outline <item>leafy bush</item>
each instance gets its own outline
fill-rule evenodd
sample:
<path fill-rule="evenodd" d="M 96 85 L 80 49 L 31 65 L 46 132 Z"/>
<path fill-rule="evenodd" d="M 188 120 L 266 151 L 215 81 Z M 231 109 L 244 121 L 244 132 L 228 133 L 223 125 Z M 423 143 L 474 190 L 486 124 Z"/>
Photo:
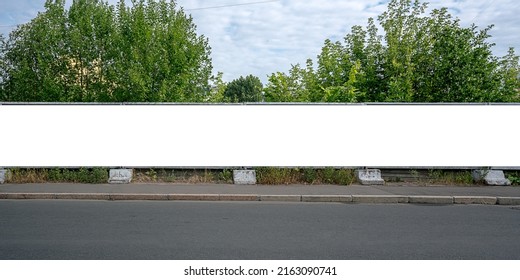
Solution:
<path fill-rule="evenodd" d="M 510 180 L 512 185 L 520 185 L 520 171 L 515 171 L 511 172 L 506 172 L 506 175 L 509 180 Z"/>

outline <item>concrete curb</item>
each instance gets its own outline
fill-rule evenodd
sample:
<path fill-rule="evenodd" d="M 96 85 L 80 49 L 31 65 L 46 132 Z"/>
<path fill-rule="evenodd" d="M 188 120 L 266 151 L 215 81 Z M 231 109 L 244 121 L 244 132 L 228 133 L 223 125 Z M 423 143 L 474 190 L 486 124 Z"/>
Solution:
<path fill-rule="evenodd" d="M 500 205 L 520 205 L 520 197 L 497 197 L 497 203 Z"/>
<path fill-rule="evenodd" d="M 469 197 L 461 196 L 453 196 L 454 204 L 478 204 L 493 205 L 497 204 L 498 199 L 496 198 L 498 197 L 478 196 Z"/>
<path fill-rule="evenodd" d="M 402 195 L 267 195 L 245 194 L 148 194 L 126 193 L 0 193 L 0 200 L 28 200 L 32 199 L 49 200 L 83 200 L 132 201 L 142 200 L 167 201 L 244 201 L 299 202 L 344 203 L 377 204 L 440 204 L 444 205 L 449 204 L 459 204 L 504 205 L 520 205 L 520 197 L 467 196 L 418 196 L 414 195 L 410 196 Z"/>
<path fill-rule="evenodd" d="M 302 195 L 261 195 L 260 197 L 260 201 L 272 201 L 291 202 L 301 202 L 302 197 L 300 196 Z"/>
<path fill-rule="evenodd" d="M 453 204 L 455 199 L 451 196 L 409 196 L 408 199 L 409 199 L 409 203 L 416 204 Z"/>
<path fill-rule="evenodd" d="M 171 194 L 167 196 L 169 200 L 190 201 L 218 201 L 219 199 L 219 195 L 217 194 L 206 194 L 202 195 L 194 194 Z"/>
<path fill-rule="evenodd" d="M 352 196 L 350 195 L 302 195 L 301 198 L 302 198 L 301 202 L 352 202 Z"/>
<path fill-rule="evenodd" d="M 260 201 L 260 196 L 258 195 L 251 195 L 231 194 L 224 194 L 226 195 L 221 194 L 220 196 L 219 194 L 219 200 L 222 201 Z"/>
<path fill-rule="evenodd" d="M 386 195 L 375 196 L 371 195 L 353 195 L 352 198 L 353 198 L 352 202 L 357 203 L 378 203 L 382 204 L 391 203 L 407 203 L 409 202 L 409 198 L 408 196 Z"/>

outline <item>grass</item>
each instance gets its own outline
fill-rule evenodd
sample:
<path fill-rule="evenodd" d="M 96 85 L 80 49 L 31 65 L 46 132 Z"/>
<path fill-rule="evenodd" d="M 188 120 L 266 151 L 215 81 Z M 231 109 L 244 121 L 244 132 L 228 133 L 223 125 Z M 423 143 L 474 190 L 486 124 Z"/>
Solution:
<path fill-rule="evenodd" d="M 356 182 L 355 170 L 347 169 L 323 168 L 319 169 L 311 168 L 288 168 L 260 167 L 255 169 L 257 174 L 257 183 L 267 185 L 285 185 L 296 184 L 319 185 L 325 184 L 344 185 L 350 185 Z M 109 170 L 105 168 L 81 168 L 77 169 L 57 168 L 50 169 L 42 168 L 14 168 L 9 170 L 6 179 L 6 183 L 88 183 L 92 184 L 107 183 Z M 138 183 L 183 183 L 187 184 L 216 183 L 233 184 L 232 170 L 227 169 L 221 170 L 179 169 L 134 169 L 134 176 L 132 181 Z M 455 185 L 475 185 L 470 171 L 450 170 L 430 170 L 426 173 L 410 170 L 412 182 L 428 185 L 432 184 Z M 520 171 L 506 171 L 506 177 L 515 185 L 520 185 Z M 387 178 L 387 182 L 403 182 L 407 180 L 397 177 Z"/>
<path fill-rule="evenodd" d="M 101 184 L 108 183 L 109 168 L 82 168 L 78 169 L 56 168 L 51 169 L 41 168 L 11 168 L 6 177 L 6 183 L 13 183 L 17 184 L 30 183 L 78 183 Z M 132 182 L 143 183 L 185 183 L 189 184 L 206 183 L 233 183 L 232 170 L 178 170 L 156 169 L 135 169 Z"/>
<path fill-rule="evenodd" d="M 302 168 L 285 168 L 265 167 L 256 168 L 257 180 L 257 184 L 273 185 L 306 184 L 314 185 L 319 184 L 349 185 L 356 181 L 354 170 L 346 169 L 342 169 L 326 168 L 322 169 Z"/>
<path fill-rule="evenodd" d="M 211 170 L 185 169 L 181 170 L 163 169 L 136 169 L 134 172 L 133 182 L 142 183 L 146 183 L 150 182 L 155 183 L 185 183 L 189 184 L 206 183 L 233 183 L 232 171 L 227 169 L 221 170 Z"/>
<path fill-rule="evenodd" d="M 35 168 L 31 169 L 14 168 L 10 169 L 5 183 L 44 183 L 48 182 L 55 183 L 86 183 L 93 184 L 106 183 L 108 179 L 108 169 L 104 168 L 91 168 L 69 169 L 60 168 L 48 169 L 39 169 Z"/>
<path fill-rule="evenodd" d="M 475 184 L 472 175 L 470 171 L 458 171 L 434 170 L 430 170 L 428 178 L 426 183 L 433 184 L 459 185 L 471 185 Z"/>

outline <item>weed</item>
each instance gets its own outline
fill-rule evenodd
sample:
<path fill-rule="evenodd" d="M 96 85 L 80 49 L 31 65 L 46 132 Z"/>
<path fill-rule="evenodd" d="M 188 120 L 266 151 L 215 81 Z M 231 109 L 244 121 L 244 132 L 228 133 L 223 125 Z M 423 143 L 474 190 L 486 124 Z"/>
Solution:
<path fill-rule="evenodd" d="M 10 170 L 9 175 L 6 182 L 11 183 L 42 183 L 46 182 L 48 178 L 46 169 L 28 169 L 14 168 Z"/>
<path fill-rule="evenodd" d="M 287 184 L 291 184 L 300 183 L 300 174 L 299 169 L 284 168 L 266 167 L 261 167 L 256 169 L 257 178 L 257 182 L 260 184 L 276 185 Z"/>
<path fill-rule="evenodd" d="M 403 181 L 400 177 L 396 176 L 392 176 L 394 177 L 390 177 L 386 179 L 387 182 L 391 182 L 396 183 L 403 182 Z"/>
<path fill-rule="evenodd" d="M 218 180 L 225 183 L 231 183 L 233 179 L 233 175 L 231 170 L 225 169 L 222 172 L 218 173 Z"/>
<path fill-rule="evenodd" d="M 473 178 L 470 171 L 454 171 L 434 170 L 429 170 L 429 183 L 450 184 L 457 184 L 468 185 L 473 184 Z"/>
<path fill-rule="evenodd" d="M 91 183 L 106 183 L 108 178 L 108 170 L 105 168 L 93 168 L 91 172 Z"/>
<path fill-rule="evenodd" d="M 337 169 L 339 170 L 335 170 L 334 181 L 335 184 L 342 185 L 350 185 L 356 180 L 355 177 L 354 172 L 353 170 L 345 169 Z"/>
<path fill-rule="evenodd" d="M 15 168 L 11 170 L 8 182 L 13 183 L 44 183 L 46 182 L 63 183 L 67 182 L 72 183 L 105 183 L 108 178 L 108 170 L 103 168 L 97 168 L 89 169 L 85 168 L 75 169 L 62 169 L 58 168 L 48 169 L 25 169 Z"/>
<path fill-rule="evenodd" d="M 157 180 L 157 172 L 153 169 L 149 169 L 149 170 L 145 172 L 146 176 L 148 176 L 149 180 L 152 180 L 150 181 L 156 182 Z"/>
<path fill-rule="evenodd" d="M 513 172 L 508 172 L 506 173 L 507 177 L 510 181 L 512 185 L 520 185 L 520 171 L 517 171 Z"/>
<path fill-rule="evenodd" d="M 321 181 L 326 184 L 334 184 L 335 171 L 334 169 L 329 167 L 322 170 L 321 175 L 322 173 Z"/>
<path fill-rule="evenodd" d="M 169 171 L 163 170 L 162 174 L 161 175 L 163 179 L 164 183 L 165 182 L 171 183 L 176 181 L 177 179 L 176 175 L 174 170 Z"/>
<path fill-rule="evenodd" d="M 258 184 L 265 184 L 275 185 L 288 184 L 325 184 L 348 185 L 352 184 L 355 180 L 354 171 L 346 169 L 336 169 L 332 168 L 318 169 L 306 168 L 302 169 L 296 168 L 284 168 L 266 167 L 256 168 Z"/>
<path fill-rule="evenodd" d="M 308 169 L 303 169 L 303 180 L 305 183 L 312 184 L 317 181 L 317 171 L 314 169 L 306 168 Z"/>

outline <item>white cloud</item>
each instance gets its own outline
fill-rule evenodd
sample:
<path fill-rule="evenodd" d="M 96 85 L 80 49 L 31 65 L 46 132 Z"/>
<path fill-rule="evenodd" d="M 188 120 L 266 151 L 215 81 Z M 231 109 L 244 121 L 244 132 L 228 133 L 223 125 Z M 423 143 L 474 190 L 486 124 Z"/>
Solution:
<path fill-rule="evenodd" d="M 250 74 L 258 76 L 265 82 L 267 75 L 277 71 L 287 71 L 291 64 L 304 63 L 307 58 L 315 58 L 319 53 L 325 39 L 342 40 L 353 25 L 366 26 L 368 17 L 376 17 L 386 9 L 387 0 L 356 1 L 352 0 L 285 0 L 260 4 L 236 6 L 212 9 L 190 10 L 201 8 L 261 1 L 259 0 L 178 0 L 178 5 L 183 7 L 194 19 L 198 33 L 208 37 L 212 48 L 212 55 L 215 71 L 221 71 L 225 73 L 224 79 L 229 80 Z M 500 56 L 505 54 L 509 46 L 513 46 L 520 53 L 520 3 L 516 0 L 484 0 L 480 1 L 464 0 L 450 0 L 446 1 L 430 1 L 430 8 L 448 7 L 451 15 L 460 18 L 462 26 L 468 26 L 474 22 L 481 28 L 494 23 L 495 27 L 491 32 L 492 37 L 490 41 L 496 43 L 495 54 Z M 37 11 L 43 9 L 43 0 L 21 0 L 13 1 L 7 0 L 0 12 L 0 25 L 25 22 L 36 15 Z M 114 5 L 118 0 L 108 0 Z M 5 33 L 7 28 L 2 28 L 0 32 Z"/>

